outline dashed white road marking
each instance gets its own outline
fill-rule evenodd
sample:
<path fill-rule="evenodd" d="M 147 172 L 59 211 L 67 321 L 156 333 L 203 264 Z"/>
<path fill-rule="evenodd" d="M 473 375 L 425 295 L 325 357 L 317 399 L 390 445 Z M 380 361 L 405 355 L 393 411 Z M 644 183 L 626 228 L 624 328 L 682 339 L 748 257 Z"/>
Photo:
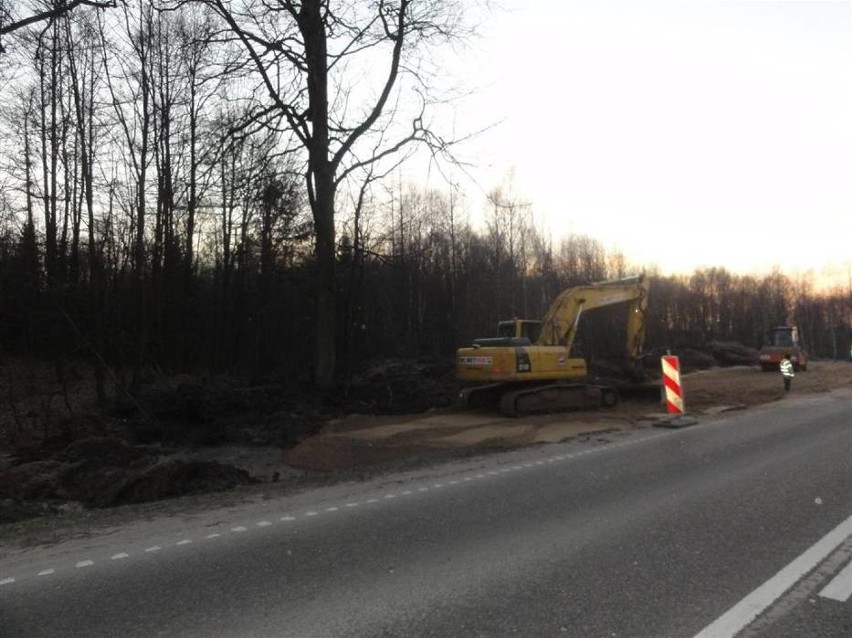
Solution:
<path fill-rule="evenodd" d="M 846 602 L 852 595 L 852 562 L 849 562 L 835 577 L 828 585 L 819 592 L 819 596 L 841 602 Z"/>
<path fill-rule="evenodd" d="M 540 460 L 523 463 L 497 470 L 482 471 L 474 476 L 470 475 L 427 486 L 405 490 L 399 493 L 391 493 L 367 499 L 364 503 L 373 504 L 385 499 L 390 500 L 402 496 L 410 495 L 416 492 L 423 493 L 444 487 L 500 475 L 561 460 L 571 459 L 612 447 L 608 446 L 566 455 L 559 455 Z M 829 586 L 824 589 L 822 595 L 827 597 L 842 596 L 846 591 L 841 585 L 850 579 L 851 566 L 847 566 Z M 94 560 L 83 560 L 76 563 L 77 569 L 95 565 Z M 111 556 L 111 560 L 119 560 L 130 558 L 130 553 L 122 552 Z M 162 546 L 154 545 L 144 549 L 144 553 L 154 553 L 162 550 Z M 266 527 L 274 525 L 270 520 L 262 520 L 255 523 L 256 527 Z M 0 578 L 0 585 L 7 585 L 16 582 L 14 577 Z M 290 522 L 298 520 L 297 516 L 285 515 L 280 517 L 281 522 Z M 244 526 L 234 526 L 230 531 L 234 533 L 242 533 L 249 530 Z M 321 513 L 317 510 L 308 510 L 301 516 L 314 517 Z M 53 568 L 40 571 L 37 576 L 45 576 L 56 573 Z M 344 504 L 345 508 L 354 508 L 360 506 L 361 502 L 352 501 Z M 194 540 L 188 538 L 175 542 L 179 546 L 191 544 Z M 341 506 L 329 506 L 324 509 L 325 512 L 338 512 Z M 205 536 L 206 539 L 214 539 L 223 535 L 215 532 Z M 634 444 L 641 441 L 630 441 L 618 445 Z M 850 593 L 846 592 L 845 599 L 849 599 Z"/>
<path fill-rule="evenodd" d="M 846 537 L 852 533 L 852 515 L 821 539 L 762 585 L 756 589 L 711 624 L 702 630 L 695 638 L 720 638 L 733 637 L 752 622 L 765 610 L 843 542 Z"/>

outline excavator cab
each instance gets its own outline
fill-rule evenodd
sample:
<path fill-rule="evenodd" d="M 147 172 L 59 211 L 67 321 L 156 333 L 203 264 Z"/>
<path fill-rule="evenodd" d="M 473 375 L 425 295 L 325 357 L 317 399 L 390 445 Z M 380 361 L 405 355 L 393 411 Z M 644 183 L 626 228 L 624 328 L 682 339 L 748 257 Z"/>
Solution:
<path fill-rule="evenodd" d="M 514 320 L 500 321 L 498 324 L 498 333 L 501 338 L 527 338 L 531 344 L 537 342 L 541 333 L 542 326 L 542 322 L 538 320 L 512 319 Z"/>

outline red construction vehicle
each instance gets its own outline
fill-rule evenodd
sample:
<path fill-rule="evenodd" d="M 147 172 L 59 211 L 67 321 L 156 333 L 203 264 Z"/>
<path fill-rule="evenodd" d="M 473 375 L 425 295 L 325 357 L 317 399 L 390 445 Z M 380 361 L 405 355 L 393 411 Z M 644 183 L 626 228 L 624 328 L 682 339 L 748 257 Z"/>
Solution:
<path fill-rule="evenodd" d="M 780 363 L 785 354 L 789 354 L 795 370 L 806 371 L 808 362 L 808 356 L 801 341 L 798 326 L 777 326 L 766 330 L 764 343 L 759 352 L 759 362 L 763 371 L 778 371 Z"/>

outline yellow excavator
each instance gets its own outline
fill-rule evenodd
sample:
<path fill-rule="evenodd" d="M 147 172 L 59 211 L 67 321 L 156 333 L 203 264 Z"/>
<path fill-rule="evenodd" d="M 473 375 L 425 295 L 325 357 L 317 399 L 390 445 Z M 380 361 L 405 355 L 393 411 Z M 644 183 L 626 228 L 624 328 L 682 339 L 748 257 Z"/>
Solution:
<path fill-rule="evenodd" d="M 631 378 L 638 383 L 641 376 L 641 359 L 646 327 L 647 303 L 649 284 L 647 277 L 641 276 L 577 286 L 567 289 L 558 295 L 541 321 L 518 319 L 498 322 L 499 337 L 475 339 L 472 346 L 458 349 L 456 359 L 456 377 L 466 387 L 459 393 L 459 403 L 465 407 L 483 407 L 496 403 L 503 415 L 510 416 L 601 406 L 615 406 L 619 400 L 618 388 L 613 385 L 590 382 L 586 360 L 572 353 L 581 316 L 590 310 L 622 303 L 627 303 L 625 378 Z"/>

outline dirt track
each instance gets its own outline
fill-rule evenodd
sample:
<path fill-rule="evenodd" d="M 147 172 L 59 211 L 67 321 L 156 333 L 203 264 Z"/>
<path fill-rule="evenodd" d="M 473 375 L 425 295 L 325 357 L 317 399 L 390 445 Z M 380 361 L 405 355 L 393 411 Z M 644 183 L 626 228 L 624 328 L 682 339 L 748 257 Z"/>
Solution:
<path fill-rule="evenodd" d="M 330 471 L 371 465 L 408 458 L 430 452 L 463 448 L 503 449 L 539 443 L 556 442 L 598 432 L 648 427 L 665 415 L 660 403 L 625 401 L 615 409 L 588 411 L 511 419 L 487 412 L 461 413 L 446 412 L 393 417 L 353 416 L 329 424 L 322 433 L 303 442 L 285 454 L 284 461 L 288 466 L 309 470 Z M 782 399 L 784 395 L 781 374 L 761 372 L 759 368 L 743 366 L 705 370 L 683 375 L 683 385 L 688 415 L 712 414 L 731 409 L 741 409 Z M 794 395 L 826 392 L 836 388 L 852 386 L 852 362 L 812 362 L 806 372 L 797 373 L 792 389 Z"/>

